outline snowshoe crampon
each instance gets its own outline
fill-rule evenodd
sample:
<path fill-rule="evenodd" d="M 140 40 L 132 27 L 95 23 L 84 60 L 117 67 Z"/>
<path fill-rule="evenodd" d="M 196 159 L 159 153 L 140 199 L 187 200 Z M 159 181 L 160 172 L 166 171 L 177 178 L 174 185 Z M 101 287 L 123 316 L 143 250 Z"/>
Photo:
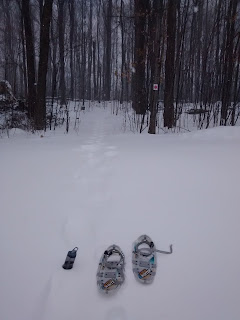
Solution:
<path fill-rule="evenodd" d="M 122 285 L 125 279 L 124 273 L 125 259 L 124 255 L 120 248 L 116 245 L 112 245 L 105 251 L 100 260 L 97 273 L 97 284 L 100 290 L 106 293 L 113 291 Z"/>
<path fill-rule="evenodd" d="M 133 243 L 132 262 L 132 266 L 135 277 L 140 282 L 148 284 L 152 283 L 156 274 L 157 263 L 156 256 L 157 252 L 165 254 L 172 254 L 172 244 L 170 247 L 170 251 L 165 251 L 157 250 L 151 238 L 146 235 L 142 235 Z"/>

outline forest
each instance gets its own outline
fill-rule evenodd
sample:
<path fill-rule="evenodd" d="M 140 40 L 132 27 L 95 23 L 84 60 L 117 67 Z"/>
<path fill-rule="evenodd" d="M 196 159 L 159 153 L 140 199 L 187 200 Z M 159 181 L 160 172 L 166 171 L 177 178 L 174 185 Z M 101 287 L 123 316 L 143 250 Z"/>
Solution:
<path fill-rule="evenodd" d="M 0 320 L 224 320 L 240 320 L 240 257 L 236 247 L 240 240 L 239 168 L 240 160 L 240 0 L 0 0 L 0 258 Z"/>
<path fill-rule="evenodd" d="M 0 130 L 17 126 L 26 130 L 49 130 L 61 123 L 68 124 L 70 100 L 75 102 L 75 109 L 83 110 L 92 102 L 103 102 L 114 101 L 117 107 L 113 112 L 122 112 L 139 133 L 146 129 L 151 135 L 162 130 L 188 130 L 185 124 L 189 122 L 199 129 L 215 126 L 237 125 L 240 113 L 240 2 L 236 0 L 47 0 L 0 0 L 0 119 Z M 78 111 L 75 119 L 79 117 Z"/>

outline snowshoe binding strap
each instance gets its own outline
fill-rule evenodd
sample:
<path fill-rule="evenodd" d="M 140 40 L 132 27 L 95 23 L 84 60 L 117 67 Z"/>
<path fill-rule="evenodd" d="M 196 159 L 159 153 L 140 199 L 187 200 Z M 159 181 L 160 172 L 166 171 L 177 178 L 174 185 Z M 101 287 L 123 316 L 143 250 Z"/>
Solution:
<path fill-rule="evenodd" d="M 155 252 L 163 254 L 172 254 L 173 250 L 172 249 L 172 245 L 170 245 L 170 251 L 156 250 L 155 251 Z"/>

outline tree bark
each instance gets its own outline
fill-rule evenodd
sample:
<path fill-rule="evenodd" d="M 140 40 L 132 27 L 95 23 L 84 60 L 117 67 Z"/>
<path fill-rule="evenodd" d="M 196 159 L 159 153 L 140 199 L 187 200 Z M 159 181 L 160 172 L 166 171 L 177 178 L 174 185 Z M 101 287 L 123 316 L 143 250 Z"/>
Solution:
<path fill-rule="evenodd" d="M 172 128 L 174 125 L 174 89 L 175 69 L 174 64 L 175 66 L 175 44 L 176 22 L 176 0 L 168 0 L 167 17 L 167 45 L 165 65 L 165 78 L 164 101 L 164 127 Z"/>
<path fill-rule="evenodd" d="M 69 0 L 69 7 L 70 25 L 70 97 L 72 101 L 74 98 L 74 64 L 73 60 L 74 54 L 73 46 L 74 42 L 74 38 L 75 20 L 75 0 Z"/>
<path fill-rule="evenodd" d="M 133 105 L 132 103 L 133 108 L 136 112 L 136 114 L 140 114 L 144 115 L 147 109 L 146 84 L 145 86 L 146 80 L 145 72 L 146 54 L 146 30 L 147 16 L 149 9 L 149 0 L 134 0 L 134 12 L 135 34 L 134 61 L 133 68 L 134 66 L 133 83 L 133 88 L 132 86 L 133 94 Z"/>
<path fill-rule="evenodd" d="M 52 10 L 53 0 L 45 0 L 43 8 L 42 19 L 40 31 L 40 50 L 39 63 L 38 72 L 37 95 L 37 109 L 35 113 L 35 130 L 41 130 L 45 129 L 46 111 L 46 79 L 48 67 L 49 42 L 50 24 L 52 16 Z"/>
<path fill-rule="evenodd" d="M 227 36 L 225 52 L 224 71 L 223 75 L 224 77 L 222 92 L 222 101 L 221 116 L 220 125 L 227 125 L 227 117 L 228 109 L 231 103 L 231 93 L 233 78 L 234 61 L 234 57 L 233 53 L 234 49 L 233 43 L 234 45 L 235 27 L 236 14 L 237 4 L 238 0 L 230 0 L 228 11 L 227 22 Z"/>
<path fill-rule="evenodd" d="M 66 93 L 65 74 L 65 70 L 64 51 L 64 45 L 65 27 L 64 10 L 65 0 L 58 0 L 58 21 L 59 41 L 59 46 L 60 66 L 60 104 L 65 106 L 66 102 Z"/>
<path fill-rule="evenodd" d="M 160 53 L 160 32 L 162 16 L 163 8 L 163 4 L 162 0 L 153 0 L 153 4 L 151 16 L 151 22 L 152 27 L 150 31 L 152 35 L 151 37 L 152 47 L 152 56 L 150 57 L 151 61 L 151 90 L 153 90 L 153 84 L 158 84 L 158 90 L 154 90 L 151 95 L 150 108 L 151 113 L 148 133 L 152 134 L 156 134 L 156 121 L 158 101 L 161 66 Z"/>
<path fill-rule="evenodd" d="M 22 12 L 24 23 L 24 27 L 26 43 L 27 66 L 28 86 L 28 107 L 29 117 L 32 118 L 34 117 L 36 106 L 36 83 L 35 62 L 35 54 L 33 38 L 32 25 L 32 19 L 30 9 L 30 4 L 29 0 L 22 0 Z"/>
<path fill-rule="evenodd" d="M 92 92 L 91 88 L 92 70 L 92 45 L 93 47 L 92 40 L 92 15 L 93 7 L 92 0 L 88 0 L 90 1 L 90 5 L 89 22 L 89 26 L 88 43 L 88 60 L 87 85 L 87 96 L 88 100 L 91 100 Z"/>
<path fill-rule="evenodd" d="M 104 100 L 110 100 L 111 90 L 111 64 L 112 59 L 111 55 L 112 51 L 111 49 L 112 43 L 112 0 L 108 0 L 107 11 L 107 13 L 105 19 L 105 26 L 106 24 L 105 31 L 106 35 L 105 42 L 105 61 L 104 65 L 105 69 L 104 74 L 104 89 L 103 87 L 104 93 Z"/>

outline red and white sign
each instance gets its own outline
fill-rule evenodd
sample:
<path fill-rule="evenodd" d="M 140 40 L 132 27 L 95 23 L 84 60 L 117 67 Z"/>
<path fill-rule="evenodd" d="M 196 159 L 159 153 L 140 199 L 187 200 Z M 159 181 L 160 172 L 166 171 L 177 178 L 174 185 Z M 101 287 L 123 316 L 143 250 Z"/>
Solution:
<path fill-rule="evenodd" d="M 154 91 L 158 91 L 158 84 L 153 84 L 153 89 Z"/>

